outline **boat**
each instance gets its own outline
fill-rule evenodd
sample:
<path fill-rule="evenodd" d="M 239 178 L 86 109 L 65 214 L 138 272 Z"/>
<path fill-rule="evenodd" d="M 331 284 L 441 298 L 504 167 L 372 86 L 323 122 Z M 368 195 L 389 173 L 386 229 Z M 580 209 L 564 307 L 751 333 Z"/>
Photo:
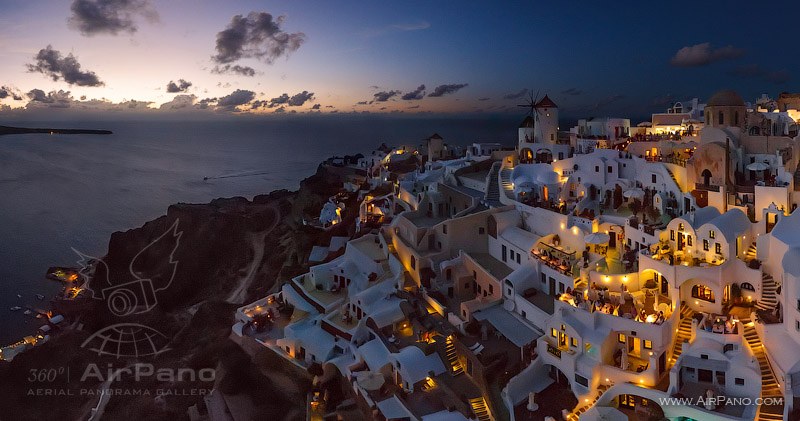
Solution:
<path fill-rule="evenodd" d="M 26 311 L 22 314 L 29 315 L 33 312 L 32 311 L 28 309 L 29 310 L 24 310 Z"/>
<path fill-rule="evenodd" d="M 23 308 L 19 306 L 15 306 L 10 308 L 10 311 L 17 311 L 22 309 Z"/>
<path fill-rule="evenodd" d="M 44 300 L 45 296 L 42 294 L 36 294 L 36 298 L 40 300 Z"/>
<path fill-rule="evenodd" d="M 18 299 L 19 298 L 22 298 L 22 295 L 21 294 L 17 294 Z"/>

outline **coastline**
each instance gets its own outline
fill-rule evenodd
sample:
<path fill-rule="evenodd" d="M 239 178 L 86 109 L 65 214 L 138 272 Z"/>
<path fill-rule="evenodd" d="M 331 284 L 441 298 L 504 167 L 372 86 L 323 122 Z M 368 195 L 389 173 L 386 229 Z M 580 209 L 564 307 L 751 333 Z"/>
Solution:
<path fill-rule="evenodd" d="M 0 135 L 25 134 L 43 133 L 46 134 L 83 134 L 106 135 L 113 134 L 113 132 L 109 130 L 97 129 L 75 129 L 53 128 L 27 128 L 7 126 L 0 125 Z"/>

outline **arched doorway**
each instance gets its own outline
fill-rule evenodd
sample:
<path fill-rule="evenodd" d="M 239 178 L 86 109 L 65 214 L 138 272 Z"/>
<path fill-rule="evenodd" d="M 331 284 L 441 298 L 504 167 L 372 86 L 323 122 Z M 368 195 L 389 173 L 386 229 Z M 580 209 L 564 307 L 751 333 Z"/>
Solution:
<path fill-rule="evenodd" d="M 571 386 L 569 380 L 565 374 L 557 367 L 553 365 L 548 365 L 548 374 L 551 379 L 553 379 L 556 384 L 563 385 L 569 387 Z"/>
<path fill-rule="evenodd" d="M 536 153 L 535 162 L 538 163 L 551 163 L 553 159 L 552 154 L 549 149 L 539 149 Z"/>
<path fill-rule="evenodd" d="M 705 186 L 709 186 L 710 184 L 710 179 L 712 176 L 711 172 L 707 169 L 704 169 L 701 174 L 701 175 L 703 178 L 703 183 Z"/>
<path fill-rule="evenodd" d="M 527 148 L 523 148 L 520 152 L 520 161 L 523 163 L 529 163 L 533 162 L 533 153 L 531 149 Z"/>

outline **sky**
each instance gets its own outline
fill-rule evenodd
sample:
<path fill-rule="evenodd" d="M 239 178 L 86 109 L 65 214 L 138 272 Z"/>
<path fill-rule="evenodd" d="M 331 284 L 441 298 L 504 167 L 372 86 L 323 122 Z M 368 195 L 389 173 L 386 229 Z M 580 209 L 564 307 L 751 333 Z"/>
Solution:
<path fill-rule="evenodd" d="M 800 64 L 795 27 L 800 16 L 799 2 L 772 3 L 756 9 L 752 2 L 659 2 L 656 7 L 644 2 L 538 2 L 405 1 L 401 2 L 197 0 L 3 0 L 0 4 L 0 118 L 5 121 L 27 114 L 66 113 L 126 113 L 216 116 L 252 114 L 327 113 L 525 114 L 517 105 L 546 94 L 559 105 L 562 117 L 640 117 L 664 110 L 671 102 L 698 97 L 703 101 L 722 88 L 736 89 L 748 102 L 765 93 L 775 97 L 782 91 L 799 91 Z"/>

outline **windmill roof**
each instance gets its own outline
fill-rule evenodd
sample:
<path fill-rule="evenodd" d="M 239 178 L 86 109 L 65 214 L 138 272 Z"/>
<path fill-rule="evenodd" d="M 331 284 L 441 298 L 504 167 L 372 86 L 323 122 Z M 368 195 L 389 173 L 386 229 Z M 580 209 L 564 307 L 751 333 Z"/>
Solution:
<path fill-rule="evenodd" d="M 535 108 L 557 108 L 557 106 L 546 94 L 541 100 L 534 105 Z"/>

